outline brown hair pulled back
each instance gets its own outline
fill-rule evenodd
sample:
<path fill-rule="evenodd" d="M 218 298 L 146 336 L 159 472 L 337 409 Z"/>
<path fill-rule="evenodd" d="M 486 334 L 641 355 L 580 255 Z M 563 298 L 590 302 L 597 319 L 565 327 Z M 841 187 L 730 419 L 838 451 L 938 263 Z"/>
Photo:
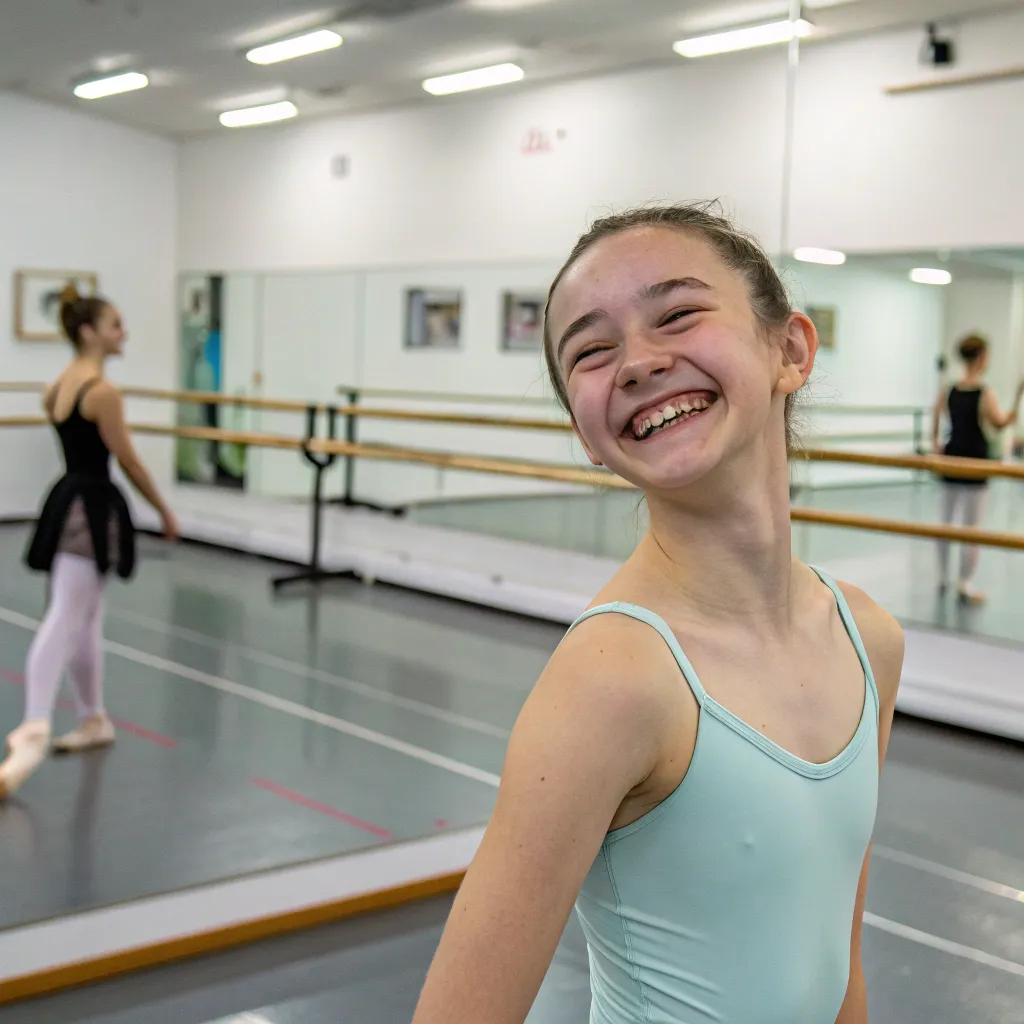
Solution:
<path fill-rule="evenodd" d="M 971 334 L 962 339 L 959 343 L 957 349 L 959 356 L 965 363 L 970 364 L 975 362 L 984 355 L 988 348 L 988 341 L 983 337 L 976 334 Z"/>
<path fill-rule="evenodd" d="M 109 304 L 106 299 L 98 296 L 80 296 L 74 282 L 68 282 L 60 294 L 60 321 L 68 340 L 77 348 L 81 345 L 81 330 L 87 326 L 95 328 L 104 311 Z"/>
<path fill-rule="evenodd" d="M 754 236 L 738 228 L 724 215 L 718 201 L 643 206 L 599 219 L 578 241 L 552 283 L 545 308 L 544 349 L 548 373 L 559 402 L 566 411 L 570 411 L 567 390 L 550 337 L 549 318 L 552 297 L 563 277 L 589 250 L 606 238 L 639 227 L 663 227 L 691 233 L 705 240 L 731 269 L 741 274 L 746 282 L 754 316 L 765 334 L 769 336 L 784 329 L 793 311 L 788 293 L 770 257 Z M 792 450 L 797 444 L 791 415 L 795 396 L 789 395 L 786 402 L 786 430 L 788 447 Z"/>

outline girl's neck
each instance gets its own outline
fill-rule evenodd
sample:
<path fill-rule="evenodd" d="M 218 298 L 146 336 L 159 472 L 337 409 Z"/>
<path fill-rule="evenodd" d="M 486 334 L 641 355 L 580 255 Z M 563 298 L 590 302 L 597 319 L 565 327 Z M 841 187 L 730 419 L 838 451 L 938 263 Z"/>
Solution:
<path fill-rule="evenodd" d="M 648 495 L 651 528 L 637 552 L 645 567 L 664 582 L 666 595 L 683 596 L 695 617 L 722 621 L 734 618 L 765 632 L 783 632 L 791 622 L 793 568 L 790 513 L 788 465 L 784 455 L 777 460 L 750 460 L 713 480 L 702 480 L 691 489 L 698 494 L 695 502 L 689 494 L 682 499 Z"/>
<path fill-rule="evenodd" d="M 90 351 L 85 351 L 77 354 L 73 364 L 81 367 L 92 374 L 102 376 L 105 371 L 106 356 L 104 354 Z"/>
<path fill-rule="evenodd" d="M 972 370 L 968 370 L 963 378 L 961 382 L 961 386 L 967 388 L 976 388 L 980 386 L 982 382 L 982 371 Z"/>

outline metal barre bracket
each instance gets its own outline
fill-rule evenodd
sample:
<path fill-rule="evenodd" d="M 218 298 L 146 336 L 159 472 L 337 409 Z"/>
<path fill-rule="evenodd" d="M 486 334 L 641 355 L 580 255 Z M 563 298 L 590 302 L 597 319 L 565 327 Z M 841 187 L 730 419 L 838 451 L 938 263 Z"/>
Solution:
<path fill-rule="evenodd" d="M 339 504 L 349 508 L 363 508 L 378 512 L 389 513 L 397 517 L 405 515 L 406 509 L 401 506 L 389 507 L 356 499 L 354 495 L 355 483 L 355 456 L 349 455 L 345 457 L 344 486 L 342 495 L 336 499 L 332 499 L 332 504 Z M 351 444 L 357 444 L 356 419 L 358 415 L 351 411 L 358 407 L 360 395 L 359 390 L 353 389 L 345 393 L 348 411 L 344 412 L 345 422 L 345 441 Z M 331 439 L 335 438 L 332 432 Z"/>
<path fill-rule="evenodd" d="M 311 451 L 310 443 L 316 439 L 318 406 L 310 405 L 307 409 L 307 427 L 301 450 L 304 458 L 314 467 L 311 507 L 311 547 L 309 564 L 303 571 L 273 578 L 271 584 L 275 592 L 287 585 L 300 582 L 318 583 L 328 579 L 357 578 L 352 570 L 324 571 L 320 562 L 323 504 L 323 474 L 335 463 L 337 455 L 332 453 L 318 454 Z M 327 409 L 327 440 L 336 441 L 337 408 L 331 404 Z"/>

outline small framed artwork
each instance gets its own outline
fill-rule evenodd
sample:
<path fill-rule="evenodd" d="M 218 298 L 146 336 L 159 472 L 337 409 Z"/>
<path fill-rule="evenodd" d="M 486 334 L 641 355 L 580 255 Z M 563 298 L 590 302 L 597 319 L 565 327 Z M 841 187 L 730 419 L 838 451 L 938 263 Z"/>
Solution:
<path fill-rule="evenodd" d="M 460 290 L 432 289 L 409 289 L 406 294 L 405 348 L 414 349 L 447 349 L 458 348 L 460 343 L 462 294 Z"/>
<path fill-rule="evenodd" d="M 814 324 L 818 334 L 820 348 L 827 349 L 834 349 L 836 342 L 836 327 L 837 311 L 835 306 L 807 306 L 806 315 Z"/>
<path fill-rule="evenodd" d="M 74 283 L 81 296 L 91 296 L 97 294 L 98 278 L 95 273 L 83 271 L 43 270 L 21 270 L 14 273 L 14 332 L 16 339 L 32 341 L 60 341 L 63 336 L 59 318 L 60 306 L 60 294 L 69 283 Z"/>
<path fill-rule="evenodd" d="M 542 295 L 535 293 L 525 293 L 505 292 L 503 298 L 503 320 L 501 346 L 502 351 L 540 351 L 543 344 L 543 323 L 545 299 Z"/>

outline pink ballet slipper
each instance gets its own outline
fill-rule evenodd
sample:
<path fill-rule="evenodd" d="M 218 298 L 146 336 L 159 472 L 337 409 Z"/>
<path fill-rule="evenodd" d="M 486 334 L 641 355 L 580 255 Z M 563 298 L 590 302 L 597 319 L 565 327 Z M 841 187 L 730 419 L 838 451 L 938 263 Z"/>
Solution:
<path fill-rule="evenodd" d="M 55 739 L 53 743 L 54 751 L 60 753 L 72 753 L 112 745 L 115 740 L 115 727 L 107 714 L 99 714 L 83 719 L 75 729 Z"/>
<path fill-rule="evenodd" d="M 49 750 L 51 730 L 49 721 L 36 719 L 24 722 L 8 735 L 6 742 L 7 756 L 0 766 L 0 799 L 6 799 L 19 789 L 44 760 Z"/>

